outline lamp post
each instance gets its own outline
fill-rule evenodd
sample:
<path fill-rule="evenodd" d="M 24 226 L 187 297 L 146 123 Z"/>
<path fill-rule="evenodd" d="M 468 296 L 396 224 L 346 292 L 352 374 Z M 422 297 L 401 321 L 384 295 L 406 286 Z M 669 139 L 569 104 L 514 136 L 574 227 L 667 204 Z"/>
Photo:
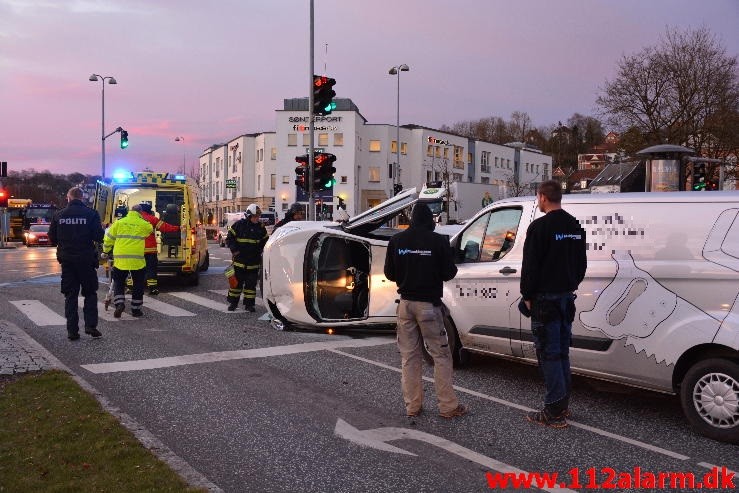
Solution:
<path fill-rule="evenodd" d="M 175 142 L 182 142 L 183 144 L 183 159 L 182 174 L 186 174 L 186 149 L 184 145 L 185 139 L 183 136 L 178 136 L 174 138 Z"/>
<path fill-rule="evenodd" d="M 97 74 L 93 74 L 89 77 L 89 81 L 101 81 L 102 85 L 102 112 L 101 135 L 102 168 L 101 170 L 102 174 L 101 179 L 105 180 L 105 108 L 105 80 L 107 79 L 109 84 L 117 84 L 117 82 L 113 76 L 102 76 Z"/>
<path fill-rule="evenodd" d="M 393 194 L 395 194 L 395 185 L 399 183 L 398 178 L 399 171 L 400 151 L 399 126 L 399 115 L 400 93 L 400 72 L 405 71 L 409 71 L 409 66 L 406 64 L 400 64 L 400 65 L 391 67 L 388 73 L 397 76 L 397 95 L 396 118 L 396 162 L 393 168 Z"/>

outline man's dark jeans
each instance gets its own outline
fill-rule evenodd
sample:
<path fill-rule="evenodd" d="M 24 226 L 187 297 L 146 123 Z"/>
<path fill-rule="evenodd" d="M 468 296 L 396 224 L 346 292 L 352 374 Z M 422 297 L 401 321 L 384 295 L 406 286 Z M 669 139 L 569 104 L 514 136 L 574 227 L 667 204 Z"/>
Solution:
<path fill-rule="evenodd" d="M 566 410 L 571 390 L 571 376 L 569 356 L 569 351 L 572 335 L 572 319 L 574 315 L 574 303 L 575 295 L 571 293 L 538 294 L 532 305 L 532 329 L 539 366 L 545 382 L 546 394 L 544 400 L 545 406 L 556 415 Z"/>
<path fill-rule="evenodd" d="M 96 267 L 92 262 L 61 262 L 61 291 L 65 296 L 65 315 L 67 323 L 67 330 L 70 335 L 78 334 L 79 329 L 78 297 L 80 292 L 84 298 L 83 312 L 85 327 L 97 327 L 98 321 L 97 298 L 98 281 Z"/>

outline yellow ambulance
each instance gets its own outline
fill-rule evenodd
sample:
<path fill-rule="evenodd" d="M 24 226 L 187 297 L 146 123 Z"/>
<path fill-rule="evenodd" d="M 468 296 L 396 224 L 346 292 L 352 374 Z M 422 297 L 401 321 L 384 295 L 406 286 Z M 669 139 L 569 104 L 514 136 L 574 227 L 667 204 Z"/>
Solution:
<path fill-rule="evenodd" d="M 100 215 L 104 227 L 108 226 L 121 217 L 125 216 L 132 206 L 142 203 L 150 203 L 155 216 L 167 223 L 179 226 L 184 225 L 188 227 L 175 233 L 166 233 L 156 232 L 158 257 L 158 273 L 181 276 L 189 285 L 197 285 L 200 272 L 208 270 L 209 264 L 209 256 L 205 229 L 198 206 L 200 202 L 199 189 L 195 181 L 185 175 L 155 172 L 128 172 L 116 171 L 110 181 L 97 181 L 94 206 Z"/>

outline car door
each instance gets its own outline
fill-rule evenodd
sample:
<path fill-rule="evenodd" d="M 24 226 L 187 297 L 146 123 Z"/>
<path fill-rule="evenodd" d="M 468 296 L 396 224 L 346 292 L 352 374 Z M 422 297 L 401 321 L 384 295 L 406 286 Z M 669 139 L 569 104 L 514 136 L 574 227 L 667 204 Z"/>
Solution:
<path fill-rule="evenodd" d="M 454 279 L 446 283 L 445 300 L 464 346 L 500 354 L 511 354 L 511 339 L 512 331 L 518 332 L 518 322 L 511 319 L 519 297 L 520 271 L 521 267 L 520 254 L 522 247 L 516 240 L 522 213 L 522 207 L 512 206 L 496 208 L 474 219 L 454 240 L 453 246 L 458 272 Z"/>

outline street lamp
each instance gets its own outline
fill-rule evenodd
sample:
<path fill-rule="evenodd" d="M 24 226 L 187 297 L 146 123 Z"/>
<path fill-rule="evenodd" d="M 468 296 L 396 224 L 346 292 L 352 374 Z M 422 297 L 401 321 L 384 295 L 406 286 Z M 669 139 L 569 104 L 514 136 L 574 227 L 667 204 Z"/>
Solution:
<path fill-rule="evenodd" d="M 409 71 L 409 66 L 406 64 L 402 64 L 397 66 L 393 66 L 388 73 L 397 76 L 397 84 L 396 129 L 396 162 L 393 171 L 393 194 L 395 194 L 395 186 L 398 182 L 400 154 L 399 124 L 399 115 L 400 93 L 400 72 L 405 71 Z"/>
<path fill-rule="evenodd" d="M 184 145 L 185 139 L 183 136 L 178 136 L 174 139 L 176 143 L 177 142 L 182 142 L 183 144 L 183 161 L 182 174 L 186 174 L 186 149 Z"/>
<path fill-rule="evenodd" d="M 107 79 L 109 84 L 117 84 L 117 82 L 113 76 L 102 76 L 97 74 L 93 74 L 89 77 L 89 81 L 101 81 L 102 85 L 102 113 L 101 136 L 102 171 L 102 175 L 101 177 L 104 181 L 105 177 L 105 109 L 105 80 Z"/>

